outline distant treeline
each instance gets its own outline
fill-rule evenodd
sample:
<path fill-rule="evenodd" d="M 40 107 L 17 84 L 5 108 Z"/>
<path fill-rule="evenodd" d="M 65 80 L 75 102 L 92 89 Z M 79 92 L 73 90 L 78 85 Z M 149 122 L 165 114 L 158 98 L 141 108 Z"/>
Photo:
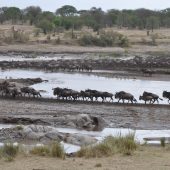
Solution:
<path fill-rule="evenodd" d="M 19 23 L 23 24 L 29 22 L 30 25 L 34 25 L 42 29 L 46 33 L 60 28 L 69 29 L 80 29 L 83 25 L 93 29 L 95 32 L 102 28 L 109 27 L 117 26 L 119 28 L 125 27 L 134 29 L 147 29 L 151 30 L 161 28 L 159 27 L 170 28 L 170 8 L 162 10 L 149 10 L 144 8 L 133 10 L 121 10 L 111 9 L 106 12 L 99 8 L 94 7 L 88 10 L 82 10 L 78 11 L 74 6 L 66 5 L 58 9 L 57 9 L 55 13 L 47 11 L 43 11 L 40 7 L 35 6 L 31 6 L 24 9 L 20 9 L 15 7 L 0 7 L 0 23 L 2 24 L 9 20 L 13 24 Z"/>

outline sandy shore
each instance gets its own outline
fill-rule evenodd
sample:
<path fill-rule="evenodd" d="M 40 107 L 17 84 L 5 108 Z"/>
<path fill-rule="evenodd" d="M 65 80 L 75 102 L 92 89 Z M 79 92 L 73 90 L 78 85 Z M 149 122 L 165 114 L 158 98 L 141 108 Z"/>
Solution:
<path fill-rule="evenodd" d="M 55 158 L 42 157 L 38 157 L 31 155 L 28 156 L 24 155 L 20 155 L 12 162 L 7 162 L 2 159 L 0 161 L 0 169 L 5 170 L 60 170 L 113 170 L 165 170 L 169 170 L 170 168 L 170 164 L 169 159 L 170 155 L 169 148 L 145 147 L 141 147 L 133 156 L 129 156 L 115 155 L 111 157 L 97 158 L 92 158 L 88 159 L 82 158 L 67 158 L 64 160 L 59 159 Z"/>

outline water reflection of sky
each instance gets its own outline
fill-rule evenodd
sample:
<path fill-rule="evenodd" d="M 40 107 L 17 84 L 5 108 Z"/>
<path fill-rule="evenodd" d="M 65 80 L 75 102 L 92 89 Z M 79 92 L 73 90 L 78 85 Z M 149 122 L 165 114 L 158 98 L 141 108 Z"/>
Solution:
<path fill-rule="evenodd" d="M 51 55 L 38 55 L 34 54 L 30 55 L 24 54 L 22 55 L 10 55 L 12 56 L 6 55 L 8 56 L 4 55 L 0 55 L 0 61 L 33 61 L 31 60 L 36 61 L 41 61 L 56 60 L 63 59 L 61 60 L 72 59 L 78 59 L 86 56 L 82 55 L 70 54 L 57 54 L 53 55 L 55 54 Z"/>
<path fill-rule="evenodd" d="M 7 71 L 0 72 L 0 78 L 10 78 L 8 77 L 17 78 L 35 78 L 39 77 L 45 80 L 49 81 L 38 84 L 32 86 L 38 90 L 45 90 L 48 92 L 43 94 L 46 97 L 52 97 L 52 88 L 57 87 L 64 87 L 73 89 L 78 91 L 88 89 L 88 88 L 103 91 L 107 91 L 113 93 L 123 90 L 127 92 L 129 92 L 133 94 L 138 101 L 139 96 L 144 92 L 142 91 L 147 91 L 155 93 L 162 97 L 162 92 L 165 90 L 170 91 L 170 82 L 166 81 L 156 81 L 142 80 L 126 79 L 108 78 L 101 76 L 92 75 L 75 73 L 76 74 L 66 73 L 48 73 L 40 71 L 28 70 L 5 70 Z M 166 98 L 164 101 L 160 101 L 160 103 L 167 103 L 167 102 Z"/>

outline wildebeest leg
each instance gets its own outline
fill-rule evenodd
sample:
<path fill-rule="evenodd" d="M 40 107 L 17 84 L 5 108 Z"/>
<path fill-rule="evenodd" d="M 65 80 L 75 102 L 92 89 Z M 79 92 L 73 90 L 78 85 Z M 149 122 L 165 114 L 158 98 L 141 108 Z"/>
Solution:
<path fill-rule="evenodd" d="M 159 100 L 157 99 L 156 99 L 158 104 L 159 104 Z"/>
<path fill-rule="evenodd" d="M 100 97 L 102 98 L 102 104 L 104 101 L 104 97 Z"/>
<path fill-rule="evenodd" d="M 119 104 L 119 101 L 122 99 L 119 99 L 118 102 Z"/>

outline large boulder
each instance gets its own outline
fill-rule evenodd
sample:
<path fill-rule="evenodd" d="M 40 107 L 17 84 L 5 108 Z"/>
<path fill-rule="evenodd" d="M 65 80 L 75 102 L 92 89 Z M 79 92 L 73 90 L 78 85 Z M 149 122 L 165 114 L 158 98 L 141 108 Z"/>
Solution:
<path fill-rule="evenodd" d="M 94 137 L 91 137 L 87 135 L 80 134 L 62 133 L 58 131 L 54 128 L 46 126 L 36 125 L 25 126 L 22 132 L 22 137 L 23 135 L 24 140 L 29 140 L 29 141 L 33 140 L 34 141 L 38 141 L 42 143 L 46 144 L 52 141 L 56 141 L 61 142 L 61 141 L 72 144 L 82 146 L 86 145 L 93 144 L 97 141 Z"/>
<path fill-rule="evenodd" d="M 93 116 L 85 114 L 80 114 L 76 116 L 71 116 L 69 115 L 65 117 L 65 121 L 66 125 L 74 128 L 82 129 L 92 131 L 100 131 L 104 129 L 107 125 L 106 121 L 102 118 L 97 116 Z"/>

